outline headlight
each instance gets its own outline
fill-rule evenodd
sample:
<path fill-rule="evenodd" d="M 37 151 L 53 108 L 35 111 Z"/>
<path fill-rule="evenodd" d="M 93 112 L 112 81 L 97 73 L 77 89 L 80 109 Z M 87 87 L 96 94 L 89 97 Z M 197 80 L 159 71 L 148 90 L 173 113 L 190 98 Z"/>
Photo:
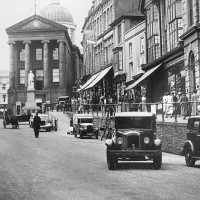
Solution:
<path fill-rule="evenodd" d="M 161 144 L 161 140 L 158 138 L 157 137 L 154 141 L 154 142 L 156 146 L 160 146 Z"/>
<path fill-rule="evenodd" d="M 123 139 L 120 137 L 118 137 L 117 140 L 117 144 L 121 145 L 123 143 Z"/>
<path fill-rule="evenodd" d="M 144 137 L 144 142 L 145 144 L 149 144 L 150 142 L 150 138 L 148 137 Z"/>

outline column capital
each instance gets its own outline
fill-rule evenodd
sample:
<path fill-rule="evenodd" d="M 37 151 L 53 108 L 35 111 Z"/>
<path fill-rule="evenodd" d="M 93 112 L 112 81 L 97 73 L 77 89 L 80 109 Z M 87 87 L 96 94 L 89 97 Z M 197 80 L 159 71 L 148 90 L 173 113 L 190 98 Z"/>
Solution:
<path fill-rule="evenodd" d="M 41 43 L 50 43 L 50 40 L 49 40 L 45 39 L 47 40 L 42 40 Z"/>
<path fill-rule="evenodd" d="M 8 45 L 13 45 L 17 43 L 14 41 L 8 41 Z"/>
<path fill-rule="evenodd" d="M 23 44 L 31 44 L 31 41 L 30 40 L 27 40 L 23 41 Z"/>
<path fill-rule="evenodd" d="M 56 41 L 59 43 L 61 43 L 61 42 L 65 43 L 65 41 L 61 39 Z"/>

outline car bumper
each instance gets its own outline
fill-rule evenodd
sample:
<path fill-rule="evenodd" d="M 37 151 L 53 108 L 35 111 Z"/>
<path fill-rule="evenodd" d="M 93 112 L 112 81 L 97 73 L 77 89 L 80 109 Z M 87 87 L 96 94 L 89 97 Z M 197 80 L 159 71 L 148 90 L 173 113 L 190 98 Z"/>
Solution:
<path fill-rule="evenodd" d="M 157 150 L 107 150 L 107 155 L 111 156 L 120 157 L 126 157 L 141 156 L 158 156 L 162 153 L 161 149 Z"/>
<path fill-rule="evenodd" d="M 51 130 L 52 125 L 50 124 L 46 124 L 48 125 L 42 125 L 40 126 L 40 130 Z"/>

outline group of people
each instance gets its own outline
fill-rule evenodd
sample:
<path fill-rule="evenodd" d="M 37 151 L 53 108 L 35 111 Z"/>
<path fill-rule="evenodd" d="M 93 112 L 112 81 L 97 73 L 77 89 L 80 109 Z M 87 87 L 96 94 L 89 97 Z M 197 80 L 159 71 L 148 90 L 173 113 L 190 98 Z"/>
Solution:
<path fill-rule="evenodd" d="M 165 115 L 166 119 L 168 117 L 172 117 L 171 118 L 176 115 L 176 116 L 180 115 L 183 116 L 183 119 L 186 119 L 186 116 L 193 115 L 197 115 L 198 113 L 199 100 L 200 100 L 196 90 L 194 90 L 190 100 L 189 99 L 183 91 L 183 93 L 179 92 L 177 96 L 176 93 L 174 91 L 170 93 L 168 91 L 163 97 L 163 111 Z"/>

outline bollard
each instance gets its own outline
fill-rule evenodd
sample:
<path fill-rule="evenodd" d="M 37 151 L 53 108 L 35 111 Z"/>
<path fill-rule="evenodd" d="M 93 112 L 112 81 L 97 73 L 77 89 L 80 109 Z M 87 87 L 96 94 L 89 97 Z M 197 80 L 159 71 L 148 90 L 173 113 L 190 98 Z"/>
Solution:
<path fill-rule="evenodd" d="M 58 119 L 56 117 L 54 121 L 55 122 L 54 129 L 54 131 L 57 131 L 58 123 Z"/>

